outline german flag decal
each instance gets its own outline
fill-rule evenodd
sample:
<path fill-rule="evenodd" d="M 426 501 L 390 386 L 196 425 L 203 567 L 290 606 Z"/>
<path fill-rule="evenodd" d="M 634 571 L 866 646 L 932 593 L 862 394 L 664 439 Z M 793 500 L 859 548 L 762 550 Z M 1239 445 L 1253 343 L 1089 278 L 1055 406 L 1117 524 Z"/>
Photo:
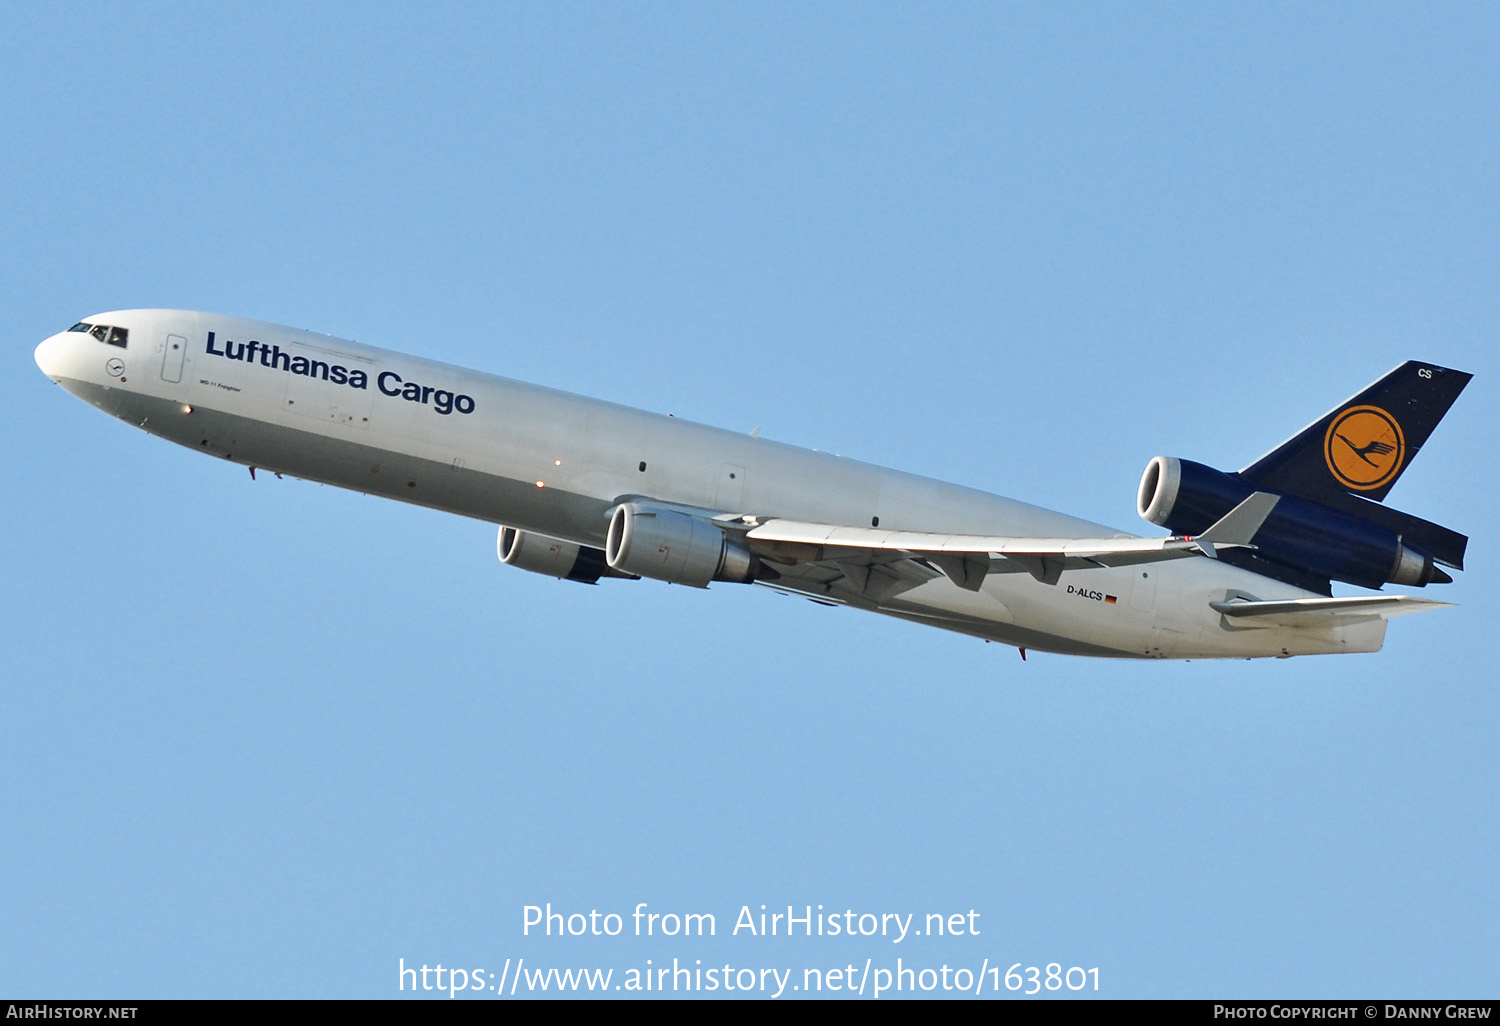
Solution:
<path fill-rule="evenodd" d="M 1325 435 L 1324 452 L 1328 469 L 1343 487 L 1358 491 L 1377 489 L 1392 480 L 1402 467 L 1406 453 L 1403 432 L 1393 416 L 1379 406 L 1361 405 L 1343 410 L 1332 419 Z"/>

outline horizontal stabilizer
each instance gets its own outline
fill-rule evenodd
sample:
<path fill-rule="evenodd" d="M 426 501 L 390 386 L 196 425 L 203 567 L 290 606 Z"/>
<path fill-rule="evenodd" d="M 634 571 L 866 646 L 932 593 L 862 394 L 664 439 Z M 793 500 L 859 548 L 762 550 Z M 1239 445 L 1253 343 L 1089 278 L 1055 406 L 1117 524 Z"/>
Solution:
<path fill-rule="evenodd" d="M 1377 595 L 1369 596 L 1269 600 L 1229 599 L 1210 603 L 1211 608 L 1236 621 L 1244 621 L 1237 626 L 1271 625 L 1293 627 L 1339 627 L 1376 618 L 1385 618 L 1451 606 L 1451 603 L 1406 595 Z"/>
<path fill-rule="evenodd" d="M 1445 527 L 1350 493 L 1335 493 L 1323 497 L 1321 501 L 1326 505 L 1369 521 L 1400 536 L 1404 543 L 1413 544 L 1432 555 L 1436 561 L 1462 570 L 1468 537 Z"/>

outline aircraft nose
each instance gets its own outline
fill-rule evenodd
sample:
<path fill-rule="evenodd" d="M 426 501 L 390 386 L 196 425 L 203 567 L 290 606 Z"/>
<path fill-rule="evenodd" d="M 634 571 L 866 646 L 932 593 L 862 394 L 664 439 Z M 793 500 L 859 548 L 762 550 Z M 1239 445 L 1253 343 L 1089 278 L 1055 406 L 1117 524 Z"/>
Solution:
<path fill-rule="evenodd" d="M 44 374 L 56 381 L 61 374 L 65 341 L 60 335 L 54 335 L 42 341 L 37 347 L 34 354 L 35 361 Z"/>

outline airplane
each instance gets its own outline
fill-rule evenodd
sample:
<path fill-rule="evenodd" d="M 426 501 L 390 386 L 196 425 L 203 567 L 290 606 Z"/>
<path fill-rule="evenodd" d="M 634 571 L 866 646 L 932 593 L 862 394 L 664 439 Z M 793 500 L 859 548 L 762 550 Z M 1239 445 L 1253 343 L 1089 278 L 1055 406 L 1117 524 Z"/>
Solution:
<path fill-rule="evenodd" d="M 512 567 L 575 582 L 648 579 L 705 588 L 712 583 L 756 584 L 828 604 L 873 611 L 1032 651 L 1092 656 L 1173 659 L 1244 658 L 1379 651 L 1389 618 L 1450 604 L 1407 594 L 1333 595 L 1332 581 L 1378 591 L 1386 583 L 1419 587 L 1453 580 L 1442 567 L 1462 569 L 1467 537 L 1385 505 L 1383 500 L 1473 375 L 1416 360 L 1404 363 L 1246 468 L 1231 474 L 1175 456 L 1152 458 L 1139 484 L 1138 512 L 1170 536 L 1137 537 L 1008 498 L 758 437 L 690 422 L 263 321 L 197 312 L 143 309 L 101 313 L 43 340 L 34 354 L 41 371 L 70 393 L 149 433 L 244 466 L 413 503 L 495 524 L 499 560 Z"/>

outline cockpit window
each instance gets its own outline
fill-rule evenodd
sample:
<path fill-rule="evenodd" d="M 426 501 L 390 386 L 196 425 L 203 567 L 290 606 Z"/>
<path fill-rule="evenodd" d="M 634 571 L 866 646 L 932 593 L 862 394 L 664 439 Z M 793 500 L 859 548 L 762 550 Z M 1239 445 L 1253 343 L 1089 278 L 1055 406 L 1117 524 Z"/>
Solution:
<path fill-rule="evenodd" d="M 122 348 L 126 348 L 128 344 L 128 329 L 104 325 L 92 325 L 84 322 L 80 322 L 68 330 L 72 332 L 87 332 L 99 341 Z"/>

